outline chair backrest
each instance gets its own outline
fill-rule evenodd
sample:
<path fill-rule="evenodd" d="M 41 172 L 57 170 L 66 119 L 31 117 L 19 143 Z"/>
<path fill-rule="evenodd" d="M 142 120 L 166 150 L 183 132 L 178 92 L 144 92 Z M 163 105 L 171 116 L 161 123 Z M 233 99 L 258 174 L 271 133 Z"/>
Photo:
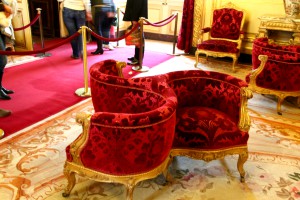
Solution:
<path fill-rule="evenodd" d="M 193 106 L 198 107 L 205 107 L 214 108 L 220 111 L 227 113 L 235 122 L 239 122 L 240 116 L 239 110 L 241 103 L 241 88 L 248 86 L 246 82 L 232 76 L 225 74 L 217 72 L 197 70 L 189 70 L 187 71 L 179 71 L 171 72 L 167 74 L 168 78 L 168 83 L 175 93 L 177 97 L 178 103 L 178 107 L 189 107 Z"/>
<path fill-rule="evenodd" d="M 269 38 L 258 38 L 253 41 L 252 60 L 252 70 L 257 69 L 260 65 L 261 62 L 258 58 L 259 55 L 267 55 L 268 59 L 266 63 L 262 72 L 258 76 L 256 80 L 256 84 L 261 87 L 275 90 L 290 91 L 300 91 L 300 72 L 299 74 L 300 66 L 300 45 L 281 45 L 273 43 L 269 43 Z"/>
<path fill-rule="evenodd" d="M 230 3 L 225 5 L 221 8 L 217 9 L 213 11 L 213 18 L 210 35 L 213 38 L 220 38 L 234 40 L 238 40 L 240 36 L 241 30 L 243 28 L 245 17 L 245 12 L 242 10 L 237 8 L 237 7 Z"/>

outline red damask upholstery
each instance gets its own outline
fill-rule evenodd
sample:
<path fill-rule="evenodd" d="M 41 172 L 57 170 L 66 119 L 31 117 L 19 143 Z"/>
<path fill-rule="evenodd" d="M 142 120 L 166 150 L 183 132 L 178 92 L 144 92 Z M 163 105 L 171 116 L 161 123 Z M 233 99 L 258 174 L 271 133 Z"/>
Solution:
<path fill-rule="evenodd" d="M 132 199 L 134 185 L 140 181 L 154 177 L 165 171 L 171 158 L 175 156 L 186 156 L 207 161 L 224 157 L 229 154 L 239 154 L 238 167 L 241 177 L 241 181 L 244 181 L 245 172 L 243 166 L 248 157 L 247 142 L 249 137 L 248 132 L 250 125 L 250 120 L 247 110 L 247 100 L 252 97 L 251 91 L 247 89 L 247 82 L 222 73 L 197 70 L 170 72 L 166 74 L 149 77 L 125 79 L 117 76 L 120 68 L 120 63 L 113 60 L 106 60 L 95 64 L 90 69 L 90 82 L 93 105 L 95 110 L 94 114 L 81 114 L 77 115 L 77 121 L 82 123 L 83 133 L 72 143 L 66 148 L 67 160 L 65 164 L 64 173 L 68 180 L 68 185 L 63 196 L 68 196 L 76 183 L 75 173 L 98 181 L 124 183 L 128 189 L 128 199 Z"/>
<path fill-rule="evenodd" d="M 246 80 L 249 84 L 250 89 L 256 92 L 264 94 L 270 94 L 278 96 L 277 112 L 281 115 L 281 105 L 284 100 L 287 96 L 293 96 L 295 97 L 300 96 L 300 45 L 281 45 L 269 43 L 268 38 L 258 38 L 253 41 L 252 60 L 252 71 L 246 76 Z M 259 59 L 259 55 L 265 55 L 264 61 L 262 63 Z M 264 57 L 260 57 L 261 59 Z"/>
<path fill-rule="evenodd" d="M 249 136 L 248 132 L 250 125 L 250 120 L 247 111 L 247 100 L 252 97 L 252 93 L 247 88 L 247 83 L 235 77 L 220 73 L 196 70 L 189 71 L 179 71 L 167 73 L 169 86 L 173 89 L 176 94 L 178 101 L 176 129 L 174 141 L 171 154 L 173 156 L 187 156 L 198 159 L 203 159 L 207 161 L 223 157 L 227 154 L 239 154 L 238 168 L 241 175 L 241 181 L 244 181 L 244 177 L 245 173 L 243 169 L 243 165 L 248 156 L 247 143 Z"/>
<path fill-rule="evenodd" d="M 211 27 L 207 27 L 202 29 L 201 30 L 199 41 L 197 45 L 197 49 L 195 53 L 196 59 L 195 67 L 198 67 L 199 54 L 205 54 L 207 58 L 208 56 L 221 57 L 233 57 L 233 71 L 240 53 L 241 44 L 243 36 L 243 32 L 242 30 L 245 18 L 245 14 L 244 11 L 238 9 L 231 3 L 222 7 L 213 11 L 213 21 Z M 208 33 L 208 39 L 204 41 L 204 33 Z"/>
<path fill-rule="evenodd" d="M 126 79 L 115 76 L 117 71 L 113 69 L 117 65 L 116 61 L 111 60 L 107 60 L 94 64 L 90 69 L 90 82 L 92 98 L 95 111 L 90 118 L 87 118 L 87 125 L 83 125 L 84 131 L 67 149 L 67 158 L 65 169 L 65 175 L 69 177 L 81 167 L 80 174 L 92 178 L 98 177 L 96 180 L 107 182 L 116 182 L 125 184 L 128 188 L 128 194 L 132 199 L 132 189 L 137 182 L 154 177 L 161 173 L 166 169 L 169 159 L 169 154 L 172 147 L 175 129 L 177 99 L 172 89 L 167 86 L 166 77 L 162 76 L 158 76 L 149 78 L 142 78 Z M 69 179 L 69 185 L 66 191 L 65 196 L 69 194 L 73 187 L 73 176 Z"/>

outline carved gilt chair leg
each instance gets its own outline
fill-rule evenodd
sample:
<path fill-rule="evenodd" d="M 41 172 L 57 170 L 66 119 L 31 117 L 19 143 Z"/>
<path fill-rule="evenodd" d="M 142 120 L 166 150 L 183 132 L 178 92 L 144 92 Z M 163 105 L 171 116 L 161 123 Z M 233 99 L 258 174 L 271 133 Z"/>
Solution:
<path fill-rule="evenodd" d="M 283 97 L 278 97 L 277 108 L 277 113 L 280 115 L 282 115 L 281 106 L 285 98 L 284 97 L 282 98 Z"/>
<path fill-rule="evenodd" d="M 171 155 L 169 156 L 170 158 L 168 162 L 167 169 L 166 167 L 165 174 L 164 173 L 166 180 L 167 184 L 169 182 L 173 182 L 173 180 L 174 180 L 172 175 L 171 174 L 169 169 L 173 162 L 174 158 L 175 157 Z"/>
<path fill-rule="evenodd" d="M 247 161 L 248 157 L 248 152 L 246 151 L 240 154 L 239 155 L 238 161 L 237 164 L 237 168 L 240 174 L 240 180 L 242 183 L 245 182 L 245 171 L 243 167 L 244 163 Z"/>
<path fill-rule="evenodd" d="M 130 183 L 126 186 L 127 188 L 126 200 L 133 200 L 133 196 L 134 184 Z"/>
<path fill-rule="evenodd" d="M 64 172 L 65 177 L 67 178 L 68 184 L 66 188 L 64 193 L 61 195 L 64 197 L 68 197 L 70 194 L 75 185 L 76 181 L 75 174 L 76 173 L 66 170 Z"/>
<path fill-rule="evenodd" d="M 233 72 L 237 72 L 236 71 L 235 67 L 237 62 L 237 58 L 233 58 L 233 63 L 232 68 Z"/>
<path fill-rule="evenodd" d="M 198 67 L 199 58 L 199 54 L 196 50 L 195 56 L 196 58 L 196 62 L 194 66 L 196 67 L 194 68 L 198 68 L 197 65 Z"/>

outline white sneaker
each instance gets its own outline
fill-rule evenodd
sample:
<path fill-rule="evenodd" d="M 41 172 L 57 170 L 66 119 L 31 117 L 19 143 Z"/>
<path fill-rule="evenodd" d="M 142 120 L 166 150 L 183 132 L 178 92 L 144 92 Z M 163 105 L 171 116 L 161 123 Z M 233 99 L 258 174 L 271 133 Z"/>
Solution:
<path fill-rule="evenodd" d="M 114 48 L 111 44 L 104 44 L 103 47 L 104 48 L 111 50 L 115 49 Z"/>

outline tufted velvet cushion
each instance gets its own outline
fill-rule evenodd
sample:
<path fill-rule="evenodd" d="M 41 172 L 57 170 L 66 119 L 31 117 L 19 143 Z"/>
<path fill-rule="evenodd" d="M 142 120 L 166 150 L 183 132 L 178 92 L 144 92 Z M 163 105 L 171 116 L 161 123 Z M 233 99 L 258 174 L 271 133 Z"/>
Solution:
<path fill-rule="evenodd" d="M 300 66 L 300 45 L 286 45 L 268 44 L 268 38 L 258 38 L 254 40 L 252 54 L 252 68 L 253 70 L 259 67 L 260 63 L 258 59 L 258 55 L 267 55 L 268 59 L 263 71 L 259 74 L 256 80 L 256 84 L 261 87 L 274 90 L 287 91 L 300 91 L 300 72 L 299 74 Z M 246 81 L 249 82 L 249 73 L 246 78 Z"/>
<path fill-rule="evenodd" d="M 222 40 L 215 40 L 211 39 L 213 40 L 208 40 L 204 41 L 200 44 L 197 44 L 197 48 L 200 49 L 210 50 L 213 51 L 220 52 L 237 53 L 239 52 L 239 49 L 237 48 L 238 44 L 235 42 L 228 41 Z"/>
<path fill-rule="evenodd" d="M 240 33 L 243 16 L 243 12 L 230 8 L 221 8 L 223 9 L 218 9 L 214 10 L 213 17 L 213 22 L 212 26 L 211 35 L 214 38 L 224 38 L 229 39 L 236 40 L 240 37 Z"/>
<path fill-rule="evenodd" d="M 206 107 L 184 107 L 178 109 L 177 114 L 176 132 L 173 145 L 173 148 L 184 148 L 202 150 L 210 150 L 226 148 L 243 145 L 246 145 L 249 136 L 247 132 L 240 131 L 238 127 L 237 128 L 237 123 L 233 121 L 228 117 L 227 113 L 221 112 L 215 109 Z"/>

